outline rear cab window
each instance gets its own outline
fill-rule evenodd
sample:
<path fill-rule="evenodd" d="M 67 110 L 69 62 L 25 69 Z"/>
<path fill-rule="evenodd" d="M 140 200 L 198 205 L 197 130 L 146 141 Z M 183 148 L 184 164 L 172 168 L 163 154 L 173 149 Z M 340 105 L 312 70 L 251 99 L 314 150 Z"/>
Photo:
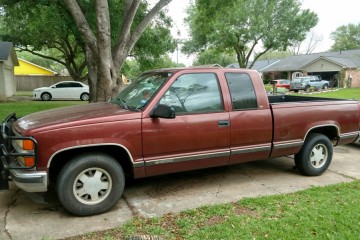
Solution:
<path fill-rule="evenodd" d="M 257 99 L 254 87 L 252 81 L 250 77 L 247 73 L 225 73 L 225 77 L 227 82 L 231 97 L 232 105 L 234 111 L 249 110 L 254 109 L 258 109 Z"/>

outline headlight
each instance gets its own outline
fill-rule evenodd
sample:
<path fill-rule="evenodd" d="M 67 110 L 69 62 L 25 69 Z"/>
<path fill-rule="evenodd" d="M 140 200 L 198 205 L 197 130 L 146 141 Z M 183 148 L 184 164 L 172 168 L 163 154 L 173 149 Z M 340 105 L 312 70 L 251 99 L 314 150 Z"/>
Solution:
<path fill-rule="evenodd" d="M 18 162 L 25 166 L 30 167 L 34 166 L 35 162 L 35 157 L 33 156 L 26 156 L 26 155 L 26 154 L 30 154 L 30 155 L 34 153 L 35 147 L 34 141 L 33 141 L 30 139 L 20 139 L 16 140 L 13 140 L 13 147 L 15 148 L 16 152 L 24 154 L 25 156 L 19 156 L 17 158 Z"/>
<path fill-rule="evenodd" d="M 28 139 L 24 139 L 20 140 L 15 140 L 16 145 L 21 149 L 27 151 L 33 151 L 34 149 L 34 142 L 32 140 Z"/>

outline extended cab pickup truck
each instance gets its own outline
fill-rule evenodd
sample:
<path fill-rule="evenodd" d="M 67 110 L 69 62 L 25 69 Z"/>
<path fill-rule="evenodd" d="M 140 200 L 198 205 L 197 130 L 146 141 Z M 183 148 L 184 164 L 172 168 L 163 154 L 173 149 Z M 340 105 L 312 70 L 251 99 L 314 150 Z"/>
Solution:
<path fill-rule="evenodd" d="M 57 195 L 62 205 L 70 212 L 76 215 L 92 215 L 107 211 L 121 198 L 125 184 L 125 176 L 140 178 L 183 171 L 241 163 L 287 155 L 295 155 L 295 165 L 302 174 L 312 176 L 320 175 L 327 169 L 332 159 L 333 146 L 358 141 L 360 125 L 360 105 L 357 101 L 293 96 L 267 96 L 260 76 L 257 71 L 242 69 L 212 68 L 158 69 L 144 73 L 123 90 L 111 102 L 94 103 L 39 112 L 19 118 L 14 114 L 10 114 L 3 122 L 1 128 L 1 178 L 0 182 L 2 189 L 9 189 L 8 181 L 12 180 L 19 188 L 29 192 L 46 192 L 51 181 L 56 183 Z"/>

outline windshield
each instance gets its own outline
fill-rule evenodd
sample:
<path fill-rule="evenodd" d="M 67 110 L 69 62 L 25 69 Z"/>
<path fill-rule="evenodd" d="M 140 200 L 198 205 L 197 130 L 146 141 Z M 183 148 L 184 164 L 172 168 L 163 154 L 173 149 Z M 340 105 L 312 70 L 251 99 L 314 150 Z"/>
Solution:
<path fill-rule="evenodd" d="M 111 102 L 122 107 L 126 109 L 133 110 L 138 110 L 142 109 L 172 74 L 171 72 L 152 72 L 143 74 L 135 80 L 134 80 L 114 98 Z"/>

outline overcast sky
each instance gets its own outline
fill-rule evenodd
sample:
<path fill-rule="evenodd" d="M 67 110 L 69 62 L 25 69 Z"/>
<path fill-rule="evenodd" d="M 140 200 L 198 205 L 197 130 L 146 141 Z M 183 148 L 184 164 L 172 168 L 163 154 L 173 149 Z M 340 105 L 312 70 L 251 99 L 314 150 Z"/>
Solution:
<path fill-rule="evenodd" d="M 303 8 L 311 10 L 317 14 L 319 18 L 317 26 L 312 30 L 323 39 L 314 52 L 323 52 L 328 50 L 334 42 L 330 38 L 331 32 L 335 31 L 337 27 L 351 23 L 356 24 L 360 24 L 360 15 L 359 0 L 331 0 L 333 1 L 325 0 L 302 0 Z M 187 31 L 183 22 L 183 18 L 187 16 L 185 10 L 188 6 L 191 0 L 172 0 L 168 7 L 170 16 L 174 19 L 174 27 L 171 31 L 176 38 L 176 32 L 180 30 L 181 38 L 187 38 Z M 193 59 L 179 53 L 179 63 L 183 63 L 189 66 Z M 173 61 L 176 61 L 177 56 L 176 51 L 172 56 Z"/>

